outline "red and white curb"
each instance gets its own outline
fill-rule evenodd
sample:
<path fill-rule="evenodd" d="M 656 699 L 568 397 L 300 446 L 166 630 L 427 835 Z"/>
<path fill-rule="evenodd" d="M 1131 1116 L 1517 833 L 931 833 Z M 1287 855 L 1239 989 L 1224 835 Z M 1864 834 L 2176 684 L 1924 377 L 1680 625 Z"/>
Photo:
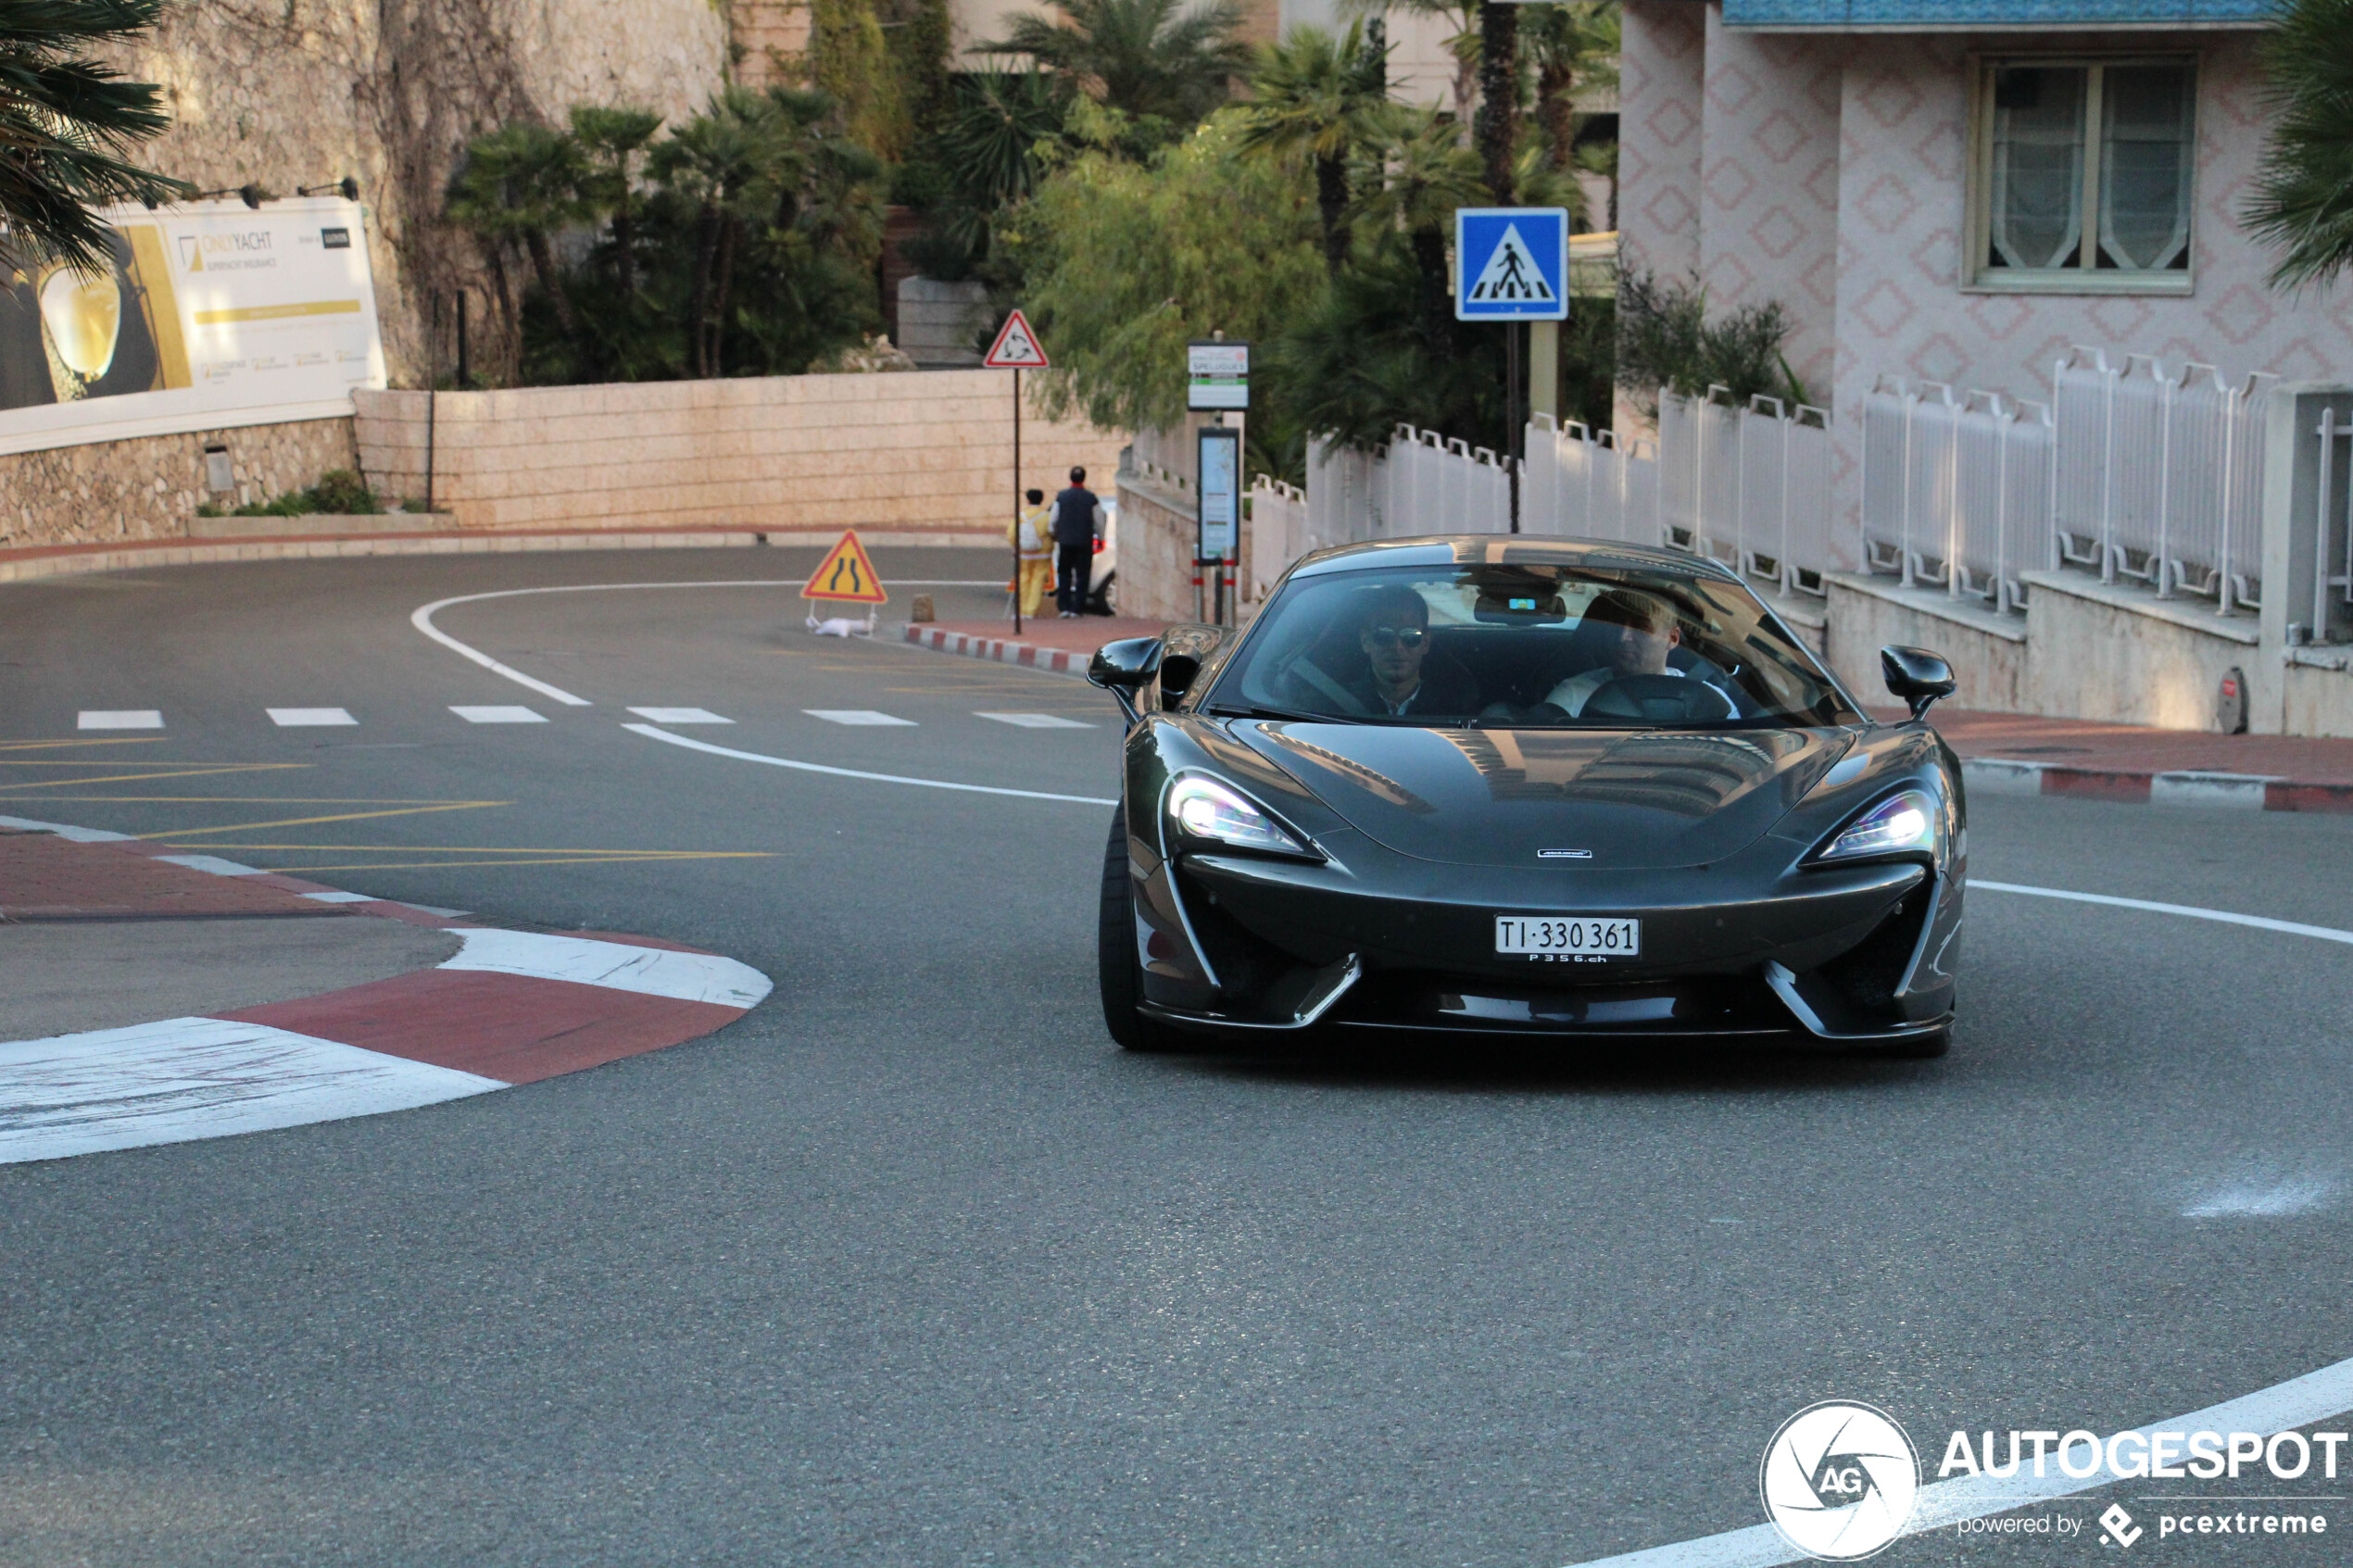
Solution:
<path fill-rule="evenodd" d="M 937 651 L 1064 673 L 1083 674 L 1092 653 L 1049 648 L 1011 639 L 986 638 L 920 624 L 909 624 L 904 630 L 904 640 L 910 644 Z"/>
<path fill-rule="evenodd" d="M 1990 794 L 2063 796 L 2132 803 L 2300 812 L 2353 812 L 2353 784 L 2300 783 L 2276 776 L 2203 771 L 2144 771 L 1995 759 L 1967 759 L 1961 767 L 1967 787 Z"/>
<path fill-rule="evenodd" d="M 409 1109 L 528 1083 L 697 1039 L 739 1019 L 771 991 L 768 977 L 734 960 L 641 938 L 548 935 L 475 926 L 411 906 L 334 890 L 208 856 L 166 856 L 120 834 L 1 817 L 0 826 L 39 831 L 262 883 L 321 901 L 456 932 L 464 947 L 440 966 L 324 994 L 219 1014 L 0 1044 L 0 1164 L 253 1132 Z"/>

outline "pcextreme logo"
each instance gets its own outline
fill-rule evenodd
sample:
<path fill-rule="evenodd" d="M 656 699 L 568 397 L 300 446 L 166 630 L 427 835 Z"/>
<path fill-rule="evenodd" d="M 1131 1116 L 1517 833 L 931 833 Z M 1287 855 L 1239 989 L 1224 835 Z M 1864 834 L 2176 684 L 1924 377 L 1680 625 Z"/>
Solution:
<path fill-rule="evenodd" d="M 1760 1467 L 1760 1497 L 1768 1518 L 1793 1548 L 1817 1561 L 1849 1562 L 1869 1557 L 1897 1539 L 1911 1516 L 1919 1485 L 1918 1454 L 1904 1430 L 1886 1413 L 1866 1405 L 1832 1400 L 1812 1405 L 1785 1421 L 1768 1445 Z"/>

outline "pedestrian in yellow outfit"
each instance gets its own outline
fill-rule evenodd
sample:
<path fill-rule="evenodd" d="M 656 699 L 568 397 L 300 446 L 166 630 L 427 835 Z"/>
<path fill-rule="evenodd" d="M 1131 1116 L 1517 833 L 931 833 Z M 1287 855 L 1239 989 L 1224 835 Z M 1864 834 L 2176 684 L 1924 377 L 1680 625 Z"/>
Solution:
<path fill-rule="evenodd" d="M 1019 563 L 1017 590 L 1023 617 L 1035 617 L 1051 583 L 1053 545 L 1051 535 L 1050 516 L 1042 489 L 1029 489 L 1024 496 L 1027 504 L 1008 529 L 1008 542 L 1015 546 Z"/>

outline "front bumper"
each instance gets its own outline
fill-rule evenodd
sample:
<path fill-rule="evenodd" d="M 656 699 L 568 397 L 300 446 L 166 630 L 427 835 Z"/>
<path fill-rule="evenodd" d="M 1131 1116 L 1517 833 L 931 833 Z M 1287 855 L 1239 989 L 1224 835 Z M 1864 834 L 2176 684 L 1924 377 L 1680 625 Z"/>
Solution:
<path fill-rule="evenodd" d="M 1604 1037 L 1803 1035 L 1844 1042 L 1892 1041 L 1935 1031 L 1949 1020 L 1959 911 L 1958 876 L 1912 860 L 1770 874 L 1752 866 L 1565 875 L 1390 859 L 1375 869 L 1195 853 L 1152 868 L 1156 897 L 1138 901 L 1146 1010 L 1173 1024 L 1226 1029 L 1302 1029 L 1315 1022 L 1369 1029 L 1432 1029 L 1468 1035 Z M 1504 913 L 1632 917 L 1643 922 L 1640 957 L 1550 963 L 1494 953 L 1494 916 Z"/>

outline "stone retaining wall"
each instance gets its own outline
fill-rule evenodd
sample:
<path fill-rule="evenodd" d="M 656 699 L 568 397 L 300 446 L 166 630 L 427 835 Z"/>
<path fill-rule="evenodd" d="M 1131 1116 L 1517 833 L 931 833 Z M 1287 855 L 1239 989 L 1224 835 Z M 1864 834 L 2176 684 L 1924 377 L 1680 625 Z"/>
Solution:
<path fill-rule="evenodd" d="M 422 496 L 431 440 L 434 501 L 467 528 L 742 526 L 757 528 L 945 528 L 1000 534 L 1013 510 L 1011 374 L 977 370 L 759 378 L 437 394 L 430 410 L 424 392 L 358 392 L 358 437 L 363 470 L 382 494 Z M 1023 483 L 1053 493 L 1074 463 L 1110 483 L 1125 436 L 1031 416 L 1024 420 Z"/>
<path fill-rule="evenodd" d="M 222 501 L 233 507 L 308 487 L 327 470 L 357 467 L 352 421 L 347 417 L 128 439 L 0 456 L 0 548 L 185 538 L 198 504 Z M 218 497 L 206 489 L 205 447 L 217 445 L 228 447 L 237 489 Z"/>

